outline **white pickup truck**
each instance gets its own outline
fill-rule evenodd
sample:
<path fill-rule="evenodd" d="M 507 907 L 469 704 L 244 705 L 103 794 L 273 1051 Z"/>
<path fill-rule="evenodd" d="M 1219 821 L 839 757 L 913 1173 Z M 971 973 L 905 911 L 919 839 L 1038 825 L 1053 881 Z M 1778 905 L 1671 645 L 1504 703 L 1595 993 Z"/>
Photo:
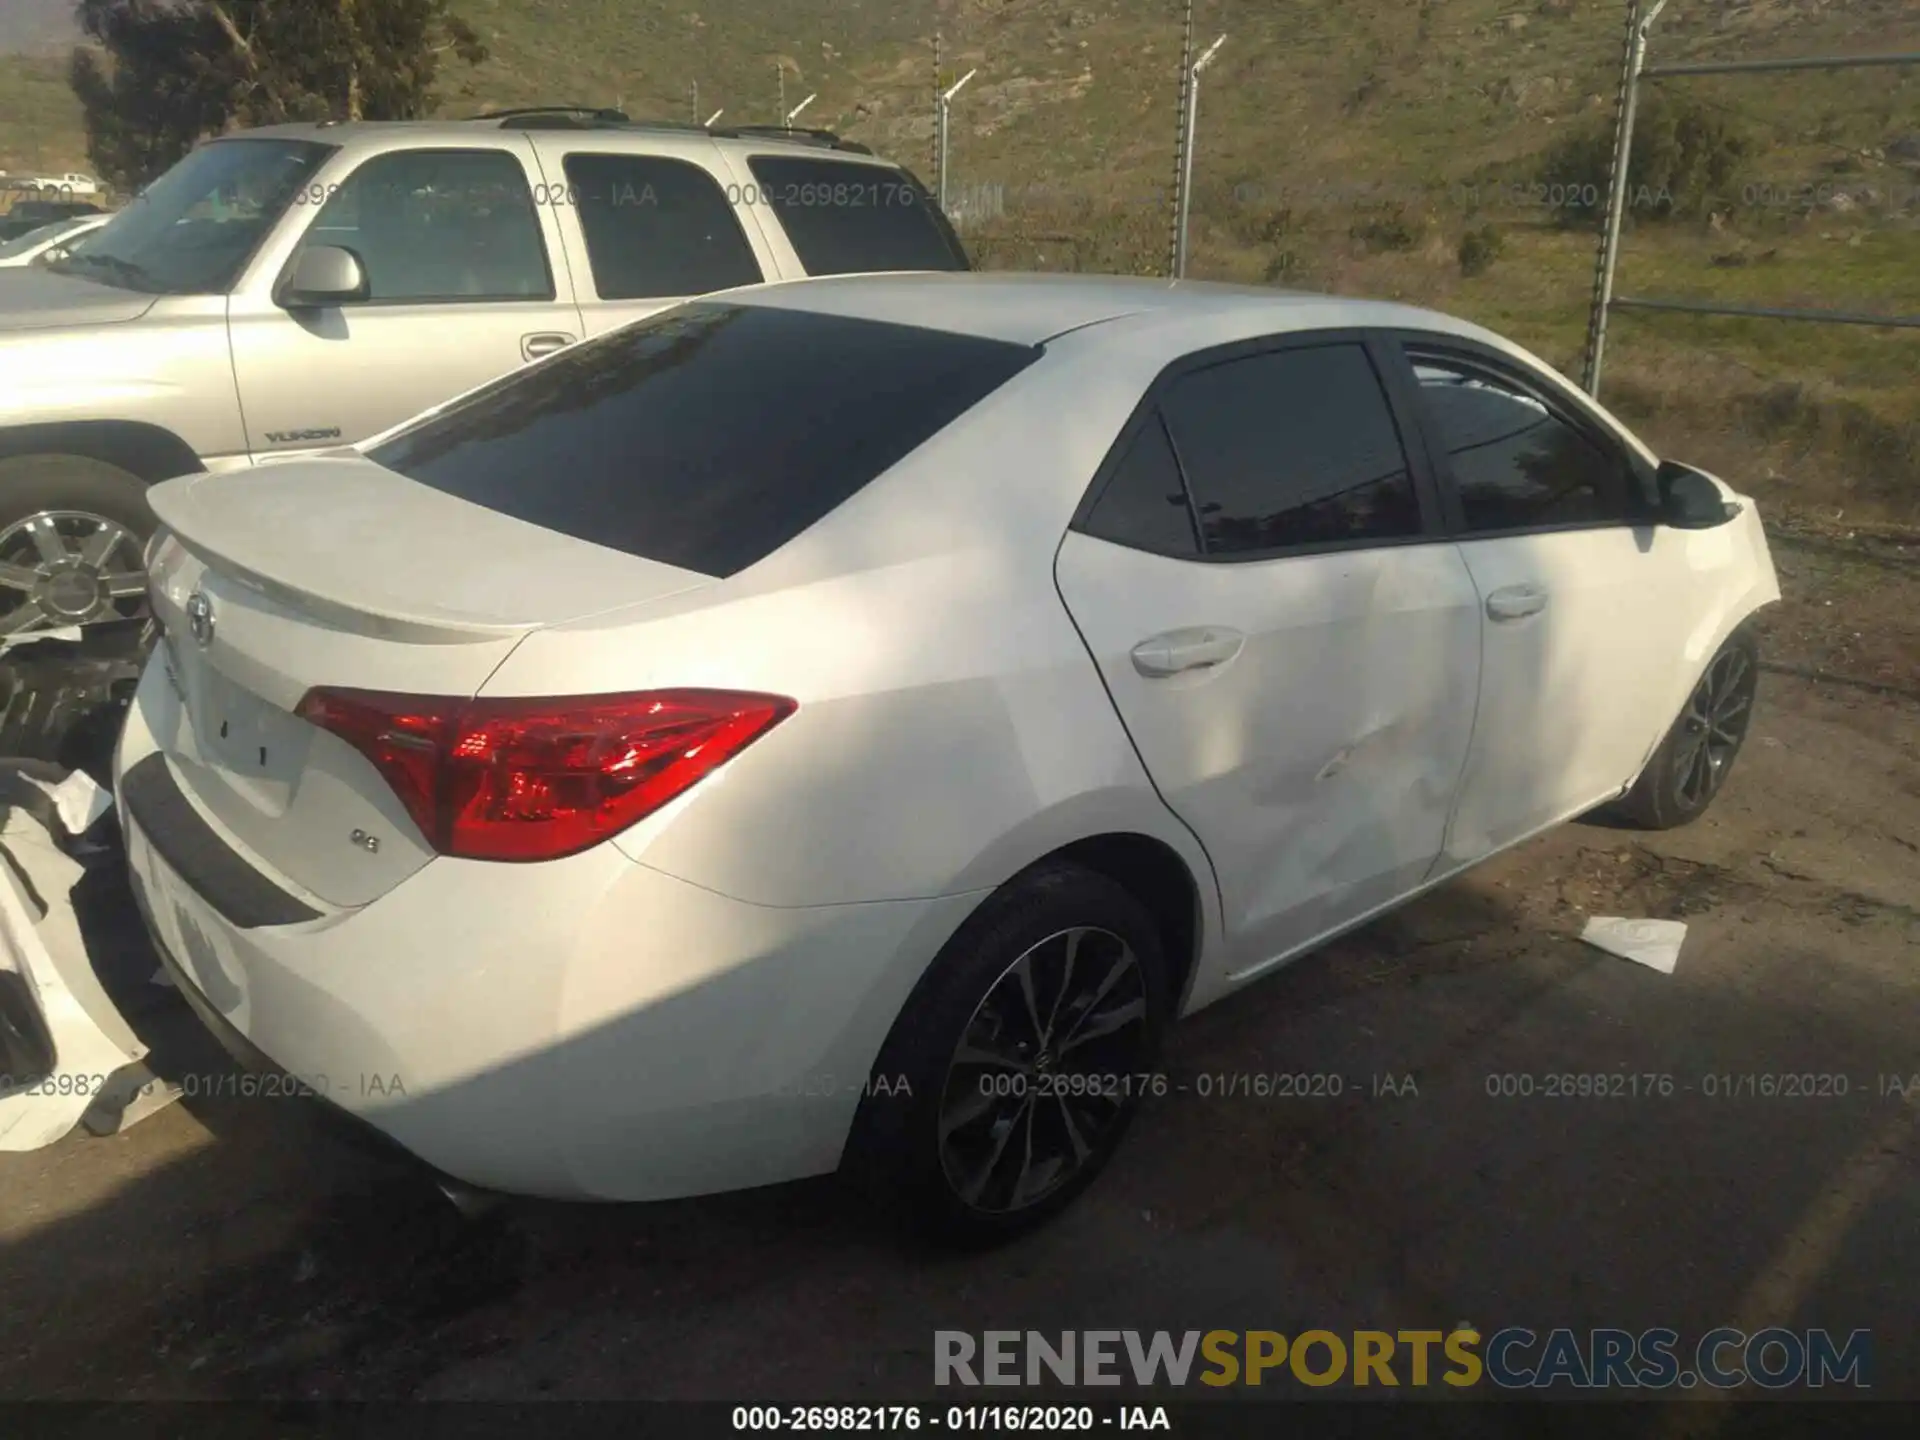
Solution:
<path fill-rule="evenodd" d="M 46 193 L 56 192 L 65 196 L 94 196 L 100 193 L 100 183 L 92 177 L 76 172 L 71 172 L 61 175 L 29 177 L 19 182 L 20 188 Z"/>

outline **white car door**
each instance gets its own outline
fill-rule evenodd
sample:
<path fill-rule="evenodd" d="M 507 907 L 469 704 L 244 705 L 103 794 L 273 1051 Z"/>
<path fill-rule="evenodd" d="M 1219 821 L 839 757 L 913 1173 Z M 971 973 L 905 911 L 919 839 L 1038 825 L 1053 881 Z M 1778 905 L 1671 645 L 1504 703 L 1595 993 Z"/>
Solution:
<path fill-rule="evenodd" d="M 1466 343 L 1435 336 L 1405 340 L 1422 422 L 1448 514 L 1481 604 L 1483 636 L 1479 713 L 1442 868 L 1461 866 L 1615 797 L 1629 785 L 1672 718 L 1673 672 L 1690 642 L 1690 616 L 1703 612 L 1684 534 L 1656 525 L 1658 499 L 1650 469 L 1548 378 Z"/>
<path fill-rule="evenodd" d="M 1243 977 L 1392 902 L 1420 884 L 1438 857 L 1471 733 L 1479 669 L 1478 599 L 1458 549 L 1443 537 L 1437 498 L 1418 454 L 1411 463 L 1381 379 L 1380 361 L 1363 336 L 1345 332 L 1192 356 L 1158 381 L 1098 478 L 1057 558 L 1057 583 L 1156 788 L 1207 849 L 1220 883 L 1231 979 Z"/>

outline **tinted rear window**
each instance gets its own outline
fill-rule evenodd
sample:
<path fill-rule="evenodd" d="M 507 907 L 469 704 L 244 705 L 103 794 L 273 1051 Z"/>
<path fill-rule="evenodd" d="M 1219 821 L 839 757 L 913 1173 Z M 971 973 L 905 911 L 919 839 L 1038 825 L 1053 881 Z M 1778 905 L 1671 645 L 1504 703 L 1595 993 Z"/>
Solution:
<path fill-rule="evenodd" d="M 564 158 L 569 203 L 576 208 L 588 250 L 595 290 L 601 300 L 691 296 L 763 281 L 762 269 L 725 192 L 709 172 L 689 161 L 663 156 L 574 153 Z"/>
<path fill-rule="evenodd" d="M 909 173 L 897 168 L 808 157 L 754 156 L 748 161 L 762 202 L 774 211 L 810 276 L 902 270 L 961 271 L 970 268 L 963 247 L 932 197 Z"/>
<path fill-rule="evenodd" d="M 496 382 L 368 452 L 373 461 L 431 487 L 560 533 L 703 574 L 725 577 L 756 562 L 802 532 L 1038 358 L 1040 349 L 903 325 L 708 301 L 679 306 Z"/>

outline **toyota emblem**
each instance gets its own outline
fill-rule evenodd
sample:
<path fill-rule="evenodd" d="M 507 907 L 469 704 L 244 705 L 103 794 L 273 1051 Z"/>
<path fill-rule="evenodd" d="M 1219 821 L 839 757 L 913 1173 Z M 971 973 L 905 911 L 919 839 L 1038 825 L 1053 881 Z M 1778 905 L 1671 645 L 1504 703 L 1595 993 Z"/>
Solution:
<path fill-rule="evenodd" d="M 215 623 L 211 601 L 203 592 L 196 590 L 188 598 L 185 609 L 190 631 L 197 644 L 204 649 L 211 645 L 215 629 Z"/>

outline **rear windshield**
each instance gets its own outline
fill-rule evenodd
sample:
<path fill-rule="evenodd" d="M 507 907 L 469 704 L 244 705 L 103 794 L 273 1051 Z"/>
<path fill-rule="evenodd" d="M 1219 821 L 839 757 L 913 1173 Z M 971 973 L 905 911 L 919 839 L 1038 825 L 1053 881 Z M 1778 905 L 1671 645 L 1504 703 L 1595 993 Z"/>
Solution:
<path fill-rule="evenodd" d="M 498 381 L 368 451 L 373 461 L 437 490 L 564 534 L 706 575 L 726 577 L 760 560 L 806 529 L 1038 358 L 1039 348 L 902 325 L 702 300 L 673 308 Z"/>
<path fill-rule="evenodd" d="M 911 174 L 900 168 L 829 159 L 761 155 L 749 159 L 760 201 L 774 211 L 809 276 L 903 270 L 962 271 L 970 268 L 964 249 L 936 202 Z"/>

